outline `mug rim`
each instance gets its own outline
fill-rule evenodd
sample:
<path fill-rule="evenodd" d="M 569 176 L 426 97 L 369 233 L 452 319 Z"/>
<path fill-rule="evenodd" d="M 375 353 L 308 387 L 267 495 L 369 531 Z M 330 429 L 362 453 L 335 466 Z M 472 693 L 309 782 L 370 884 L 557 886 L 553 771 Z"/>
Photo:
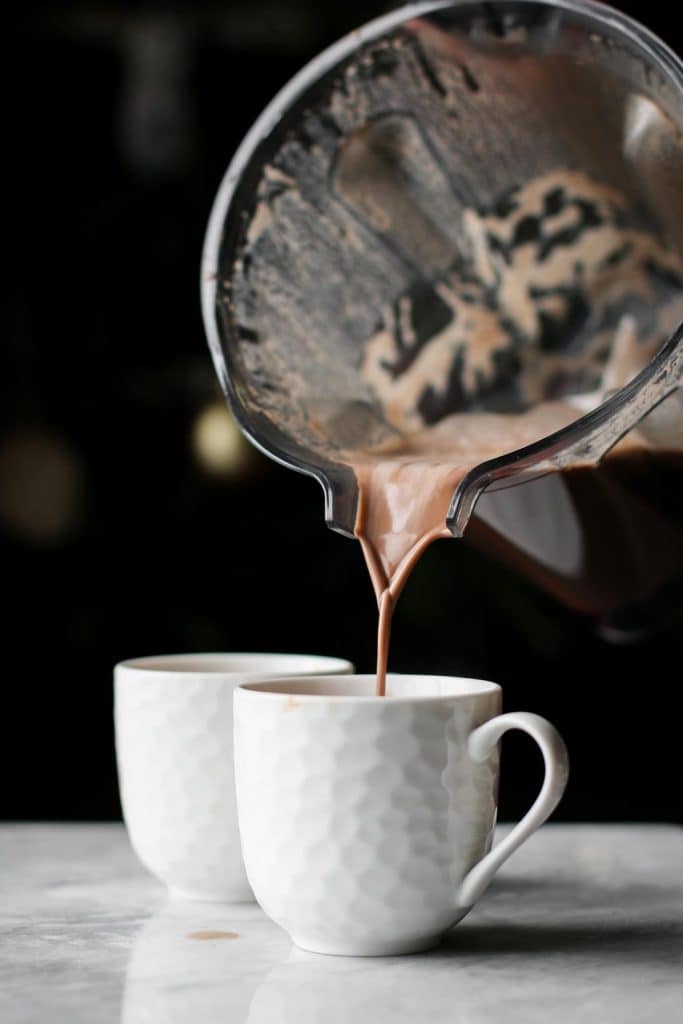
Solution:
<path fill-rule="evenodd" d="M 289 652 L 190 652 L 192 653 L 152 655 L 122 660 L 115 665 L 115 673 L 138 673 L 152 677 L 163 675 L 181 676 L 185 675 L 275 677 L 286 678 L 288 673 L 295 675 L 314 674 L 322 678 L 334 674 L 348 674 L 354 671 L 352 663 L 346 659 L 330 656 Z"/>
<path fill-rule="evenodd" d="M 422 694 L 418 692 L 398 695 L 377 696 L 374 692 L 376 674 L 362 674 L 350 673 L 339 679 L 333 676 L 275 677 L 267 679 L 243 681 L 236 689 L 235 698 L 283 700 L 294 708 L 300 703 L 318 703 L 322 702 L 348 704 L 363 703 L 390 706 L 400 703 L 435 703 L 502 694 L 502 686 L 489 680 L 459 676 L 432 675 L 423 673 L 387 673 L 387 691 L 392 682 L 410 680 L 437 684 L 442 692 Z M 342 690 L 351 690 L 355 687 L 370 688 L 371 692 L 332 692 L 336 688 Z"/>

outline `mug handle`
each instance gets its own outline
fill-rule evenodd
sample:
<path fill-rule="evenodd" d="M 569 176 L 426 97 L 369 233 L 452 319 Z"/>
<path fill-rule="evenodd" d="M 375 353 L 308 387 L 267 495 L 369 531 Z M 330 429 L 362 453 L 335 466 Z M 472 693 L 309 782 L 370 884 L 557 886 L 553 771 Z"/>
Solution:
<path fill-rule="evenodd" d="M 539 746 L 544 758 L 545 774 L 541 791 L 531 808 L 506 837 L 502 840 L 467 873 L 460 886 L 457 899 L 459 908 L 469 908 L 477 901 L 499 868 L 517 848 L 541 826 L 557 806 L 563 794 L 568 780 L 569 760 L 566 746 L 561 736 L 550 722 L 538 715 L 526 712 L 514 712 L 497 716 L 474 729 L 468 738 L 468 754 L 477 763 L 485 762 L 504 733 L 511 729 L 519 729 L 529 734 Z"/>

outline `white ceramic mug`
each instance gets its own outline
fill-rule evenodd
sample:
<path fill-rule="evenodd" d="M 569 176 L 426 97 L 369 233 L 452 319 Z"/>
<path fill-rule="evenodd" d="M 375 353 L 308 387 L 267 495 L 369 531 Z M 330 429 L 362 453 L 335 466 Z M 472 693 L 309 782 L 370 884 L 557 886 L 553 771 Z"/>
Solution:
<path fill-rule="evenodd" d="M 122 662 L 115 669 L 115 720 L 117 760 L 122 808 L 131 842 L 142 863 L 177 896 L 191 899 L 236 901 L 253 900 L 242 862 L 236 816 L 233 765 L 233 690 L 240 682 L 272 676 L 302 676 L 352 672 L 354 667 L 342 659 L 287 654 L 192 654 L 144 658 Z"/>
<path fill-rule="evenodd" d="M 562 796 L 569 773 L 566 747 L 554 727 L 537 715 L 521 712 L 501 715 L 501 688 L 491 682 L 444 677 L 389 675 L 386 698 L 374 697 L 375 677 L 293 679 L 242 685 L 235 692 L 235 766 L 239 824 L 246 871 L 255 895 L 265 912 L 286 930 L 298 946 L 316 952 L 346 955 L 388 955 L 421 951 L 437 944 L 445 932 L 466 914 L 508 856 L 545 821 Z M 521 729 L 536 739 L 545 759 L 545 778 L 539 797 L 521 822 L 491 850 L 497 808 L 498 740 L 509 729 Z"/>

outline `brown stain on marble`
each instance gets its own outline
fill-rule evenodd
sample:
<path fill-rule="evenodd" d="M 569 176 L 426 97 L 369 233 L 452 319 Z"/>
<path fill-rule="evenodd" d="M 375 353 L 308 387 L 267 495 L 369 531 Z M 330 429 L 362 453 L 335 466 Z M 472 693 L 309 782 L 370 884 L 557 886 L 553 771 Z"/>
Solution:
<path fill-rule="evenodd" d="M 207 930 L 188 933 L 187 938 L 201 941 L 214 940 L 231 940 L 239 937 L 238 933 L 230 931 L 212 930 Z"/>

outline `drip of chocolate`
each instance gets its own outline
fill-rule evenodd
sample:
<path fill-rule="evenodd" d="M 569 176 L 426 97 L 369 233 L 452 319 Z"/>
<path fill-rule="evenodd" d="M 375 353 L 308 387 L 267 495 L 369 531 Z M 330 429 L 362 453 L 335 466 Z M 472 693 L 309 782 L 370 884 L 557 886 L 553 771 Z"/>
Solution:
<path fill-rule="evenodd" d="M 530 413 L 513 416 L 490 414 L 455 414 L 434 427 L 407 438 L 397 450 L 385 450 L 369 453 L 363 461 L 354 457 L 353 467 L 358 483 L 359 494 L 355 533 L 361 545 L 379 607 L 377 654 L 377 695 L 384 696 L 391 623 L 394 608 L 407 579 L 424 551 L 436 539 L 451 536 L 445 522 L 454 491 L 467 472 L 479 463 L 539 439 L 575 419 L 577 411 L 562 403 L 547 403 Z"/>

